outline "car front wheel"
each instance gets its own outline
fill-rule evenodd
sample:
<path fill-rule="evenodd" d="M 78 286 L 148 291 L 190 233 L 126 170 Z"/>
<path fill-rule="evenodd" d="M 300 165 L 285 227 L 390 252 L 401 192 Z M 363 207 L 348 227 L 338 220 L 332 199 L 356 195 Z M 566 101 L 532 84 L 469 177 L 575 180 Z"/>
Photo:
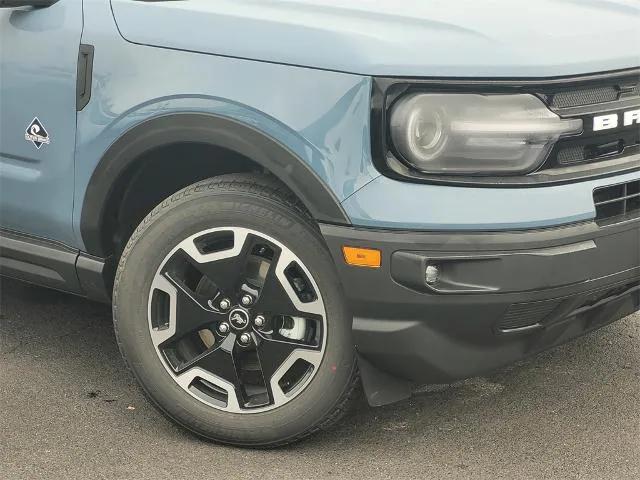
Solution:
<path fill-rule="evenodd" d="M 249 446 L 275 446 L 293 442 L 334 423 L 344 413 L 358 383 L 350 331 L 351 322 L 332 261 L 317 229 L 296 199 L 274 179 L 252 175 L 228 175 L 197 183 L 178 192 L 155 208 L 132 235 L 119 264 L 114 291 L 114 321 L 121 352 L 147 395 L 169 418 L 200 435 L 219 442 Z"/>

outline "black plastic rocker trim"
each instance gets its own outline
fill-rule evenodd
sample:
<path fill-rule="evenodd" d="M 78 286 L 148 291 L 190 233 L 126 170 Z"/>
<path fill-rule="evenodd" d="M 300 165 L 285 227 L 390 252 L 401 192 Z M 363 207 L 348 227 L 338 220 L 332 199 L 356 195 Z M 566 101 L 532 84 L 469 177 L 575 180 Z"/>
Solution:
<path fill-rule="evenodd" d="M 43 286 L 73 293 L 79 293 L 81 289 L 75 268 L 75 263 L 78 256 L 78 251 L 63 244 L 6 230 L 0 230 L 0 275 L 10 277 Z"/>
<path fill-rule="evenodd" d="M 102 258 L 93 256 L 81 251 L 76 261 L 76 271 L 84 294 L 87 298 L 105 303 L 110 303 L 112 294 L 116 265 L 112 257 Z"/>
<path fill-rule="evenodd" d="M 111 272 L 110 263 L 104 259 L 89 256 L 83 252 L 62 243 L 9 230 L 0 229 L 0 277 L 7 277 L 45 287 L 78 295 L 102 302 L 110 302 L 110 284 Z"/>

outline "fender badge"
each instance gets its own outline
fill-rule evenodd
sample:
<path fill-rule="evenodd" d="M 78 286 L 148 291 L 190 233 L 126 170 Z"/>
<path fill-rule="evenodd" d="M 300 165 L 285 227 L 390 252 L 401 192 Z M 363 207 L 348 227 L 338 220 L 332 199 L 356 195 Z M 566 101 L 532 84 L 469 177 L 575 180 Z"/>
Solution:
<path fill-rule="evenodd" d="M 25 140 L 32 142 L 37 149 L 40 149 L 43 144 L 50 144 L 50 138 L 48 133 L 42 124 L 36 116 L 32 121 L 27 128 L 25 132 Z"/>

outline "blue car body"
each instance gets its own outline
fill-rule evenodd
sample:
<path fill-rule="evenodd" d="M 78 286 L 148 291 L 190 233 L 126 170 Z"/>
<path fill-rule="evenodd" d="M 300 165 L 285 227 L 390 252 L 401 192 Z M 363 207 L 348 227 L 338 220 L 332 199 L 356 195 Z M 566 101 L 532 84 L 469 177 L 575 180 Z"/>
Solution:
<path fill-rule="evenodd" d="M 331 228 L 374 229 L 381 243 L 392 245 L 397 232 L 413 231 L 451 235 L 436 242 L 415 239 L 416 247 L 425 243 L 440 251 L 448 243 L 458 253 L 490 231 L 510 236 L 489 250 L 529 248 L 516 239 L 523 231 L 568 228 L 555 242 L 578 226 L 593 225 L 597 214 L 593 196 L 596 189 L 640 180 L 639 155 L 627 160 L 626 168 L 577 180 L 530 185 L 464 184 L 453 182 L 409 181 L 380 169 L 373 146 L 376 140 L 373 93 L 380 81 L 439 81 L 465 84 L 515 82 L 517 86 L 587 79 L 612 72 L 637 78 L 640 64 L 640 4 L 633 0 L 456 1 L 340 2 L 333 0 L 258 1 L 204 0 L 142 2 L 131 0 L 60 0 L 48 8 L 0 10 L 0 226 L 15 243 L 25 236 L 56 244 L 73 258 L 73 265 L 97 265 L 110 255 L 101 231 L 106 214 L 101 207 L 115 194 L 108 179 L 114 180 L 129 168 L 128 159 L 145 148 L 130 139 L 158 135 L 153 126 L 176 118 L 166 136 L 166 144 L 178 133 L 178 119 L 207 123 L 209 132 L 232 124 L 235 133 L 218 133 L 229 142 L 249 131 L 293 158 L 281 163 L 260 146 L 266 167 L 288 184 L 323 226 L 327 238 L 344 238 Z M 377 328 L 388 328 L 365 315 L 366 294 L 355 287 L 354 302 L 362 346 L 371 345 L 371 359 L 388 360 L 370 335 Z M 464 376 L 478 354 L 487 359 L 486 351 L 465 349 L 464 362 L 443 367 L 433 357 L 425 361 L 438 379 Z M 55 287 L 87 293 L 95 284 L 86 273 L 79 273 L 74 289 L 50 279 Z M 24 137 L 36 117 L 49 142 L 38 146 Z M 633 242 L 638 240 L 637 230 L 620 268 L 630 280 L 635 278 Z M 404 323 L 393 324 L 395 333 L 410 332 L 416 339 L 416 319 L 407 313 Z M 55 273 L 31 271 L 22 276 L 41 284 Z M 486 361 L 491 367 L 522 354 L 514 351 Z M 466 341 L 442 341 L 439 348 L 455 351 Z M 24 269 L 4 258 L 4 269 L 16 276 Z M 544 286 L 568 288 L 572 281 L 543 281 Z M 578 330 L 542 343 L 547 346 L 575 334 Z M 494 289 L 509 294 L 509 280 Z M 456 236 L 465 232 L 477 236 L 468 241 Z M 598 279 L 612 274 L 599 266 Z M 78 81 L 90 69 L 89 84 Z M 346 274 L 356 284 L 369 282 Z M 519 291 L 535 288 L 527 283 Z M 163 147 L 162 138 L 152 146 Z"/>
<path fill-rule="evenodd" d="M 446 187 L 403 183 L 380 175 L 371 161 L 369 122 L 371 77 L 381 75 L 423 77 L 553 77 L 631 68 L 639 65 L 638 30 L 640 11 L 636 1 L 545 2 L 532 8 L 530 2 L 500 1 L 487 6 L 474 2 L 404 2 L 400 5 L 351 2 L 348 7 L 332 1 L 242 2 L 199 0 L 148 3 L 129 0 L 63 0 L 41 11 L 6 11 L 2 13 L 2 105 L 1 154 L 2 226 L 85 248 L 80 227 L 82 207 L 91 175 L 111 144 L 129 130 L 148 119 L 177 112 L 215 113 L 250 125 L 287 146 L 326 183 L 355 225 L 429 229 L 509 229 L 560 225 L 595 217 L 591 191 L 612 179 L 530 190 L 525 197 L 520 190 Z M 96 46 L 91 102 L 79 114 L 75 112 L 77 49 L 80 42 Z M 24 141 L 23 130 L 35 115 L 43 121 L 54 142 L 38 151 Z M 564 27 L 552 30 L 547 21 L 548 17 Z M 435 204 L 447 204 L 447 210 L 424 207 Z M 614 50 L 605 40 L 616 38 Z M 615 181 L 634 178 L 632 173 Z"/>

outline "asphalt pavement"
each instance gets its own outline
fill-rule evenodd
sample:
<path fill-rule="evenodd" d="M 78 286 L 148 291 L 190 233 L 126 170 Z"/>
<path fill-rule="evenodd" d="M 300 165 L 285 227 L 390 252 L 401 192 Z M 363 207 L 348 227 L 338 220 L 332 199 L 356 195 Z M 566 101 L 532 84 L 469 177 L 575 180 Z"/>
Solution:
<path fill-rule="evenodd" d="M 640 479 L 640 315 L 633 316 L 579 340 L 488 376 L 451 385 L 426 388 L 406 402 L 372 410 L 362 400 L 355 412 L 335 429 L 281 450 L 245 450 L 219 446 L 198 439 L 166 420 L 144 399 L 121 360 L 113 334 L 109 307 L 68 295 L 2 279 L 0 287 L 0 479 L 253 479 L 446 479 L 450 478 L 561 479 Z"/>

